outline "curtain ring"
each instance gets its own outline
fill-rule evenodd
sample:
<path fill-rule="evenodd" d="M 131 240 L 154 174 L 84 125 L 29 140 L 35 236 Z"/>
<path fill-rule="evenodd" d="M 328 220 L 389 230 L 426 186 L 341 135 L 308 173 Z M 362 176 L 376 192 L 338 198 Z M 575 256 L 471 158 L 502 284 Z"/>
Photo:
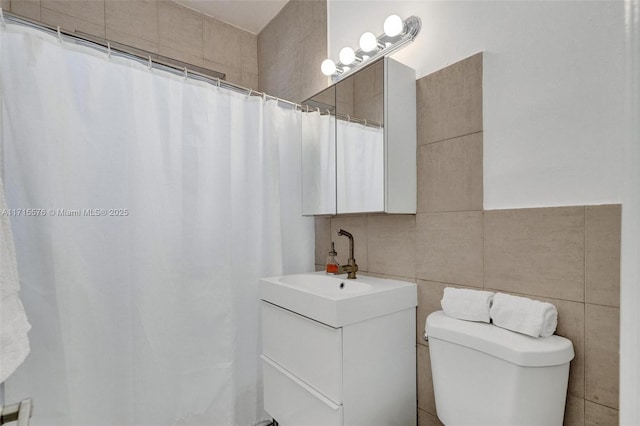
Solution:
<path fill-rule="evenodd" d="M 1 7 L 0 8 L 0 22 L 1 24 L 5 24 L 5 20 L 3 11 Z"/>
<path fill-rule="evenodd" d="M 217 77 L 217 87 L 220 88 L 220 79 L 221 78 Z"/>
<path fill-rule="evenodd" d="M 347 114 L 348 122 L 349 124 L 351 119 L 350 115 Z"/>
<path fill-rule="evenodd" d="M 188 71 L 187 67 L 184 67 L 184 79 L 187 80 L 188 78 Z"/>
<path fill-rule="evenodd" d="M 152 70 L 153 63 L 152 62 L 151 56 L 149 54 L 148 59 L 148 69 L 151 70 Z"/>
<path fill-rule="evenodd" d="M 364 119 L 364 126 L 367 127 L 367 121 L 368 120 Z"/>
<path fill-rule="evenodd" d="M 61 43 L 63 42 L 61 31 L 61 30 L 60 26 L 57 26 L 57 34 L 58 38 Z"/>
<path fill-rule="evenodd" d="M 252 95 L 253 90 L 250 88 L 247 96 L 248 96 L 249 99 Z"/>
<path fill-rule="evenodd" d="M 107 42 L 108 56 L 109 61 L 111 58 L 111 47 L 110 42 Z"/>

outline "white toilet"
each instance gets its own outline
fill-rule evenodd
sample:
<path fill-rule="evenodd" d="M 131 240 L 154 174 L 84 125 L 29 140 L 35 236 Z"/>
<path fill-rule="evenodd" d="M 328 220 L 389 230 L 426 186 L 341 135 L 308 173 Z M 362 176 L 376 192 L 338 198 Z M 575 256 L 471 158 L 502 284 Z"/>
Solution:
<path fill-rule="evenodd" d="M 568 380 L 569 363 L 574 357 L 573 344 L 567 339 L 556 335 L 545 338 L 534 338 L 500 328 L 491 324 L 464 321 L 448 317 L 440 310 L 429 315 L 426 324 L 436 404 L 437 416 L 446 426 L 479 425 L 493 426 L 562 425 L 563 421 Z"/>

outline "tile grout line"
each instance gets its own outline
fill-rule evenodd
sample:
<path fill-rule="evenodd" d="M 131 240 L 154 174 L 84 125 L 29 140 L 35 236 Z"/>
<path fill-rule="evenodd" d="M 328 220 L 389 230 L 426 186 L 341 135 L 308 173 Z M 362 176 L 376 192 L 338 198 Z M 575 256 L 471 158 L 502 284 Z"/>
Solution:
<path fill-rule="evenodd" d="M 203 67 L 205 63 L 204 51 L 205 51 L 204 43 L 205 35 L 204 37 L 205 31 L 205 23 L 204 14 L 200 14 L 200 18 L 202 19 L 202 23 L 201 42 L 202 40 L 201 48 L 201 52 Z"/>
<path fill-rule="evenodd" d="M 584 398 L 585 403 L 588 402 L 603 407 L 619 412 L 619 408 L 615 408 L 602 403 L 590 400 L 591 399 Z"/>
<path fill-rule="evenodd" d="M 435 214 L 454 213 L 480 213 L 484 214 L 485 210 L 481 209 L 477 209 L 479 210 L 462 210 L 442 211 L 431 211 L 417 212 L 413 215 Z"/>
<path fill-rule="evenodd" d="M 156 22 L 157 26 L 156 28 L 157 32 L 156 36 L 157 44 L 157 51 L 159 55 L 160 53 L 160 23 L 159 19 L 160 11 L 160 7 L 159 3 L 156 3 Z"/>
<path fill-rule="evenodd" d="M 365 243 L 366 251 L 367 269 L 367 273 L 368 272 L 370 268 L 369 261 L 369 219 L 367 215 L 366 214 L 364 218 L 365 220 L 365 231 L 366 245 Z M 354 256 L 355 258 L 355 253 Z"/>
<path fill-rule="evenodd" d="M 416 147 L 421 147 L 431 145 L 433 145 L 449 141 L 456 139 L 464 138 L 465 137 L 485 132 L 483 131 L 485 130 L 481 129 L 468 133 L 462 134 L 455 136 L 449 137 L 442 139 L 425 143 L 420 144 L 419 142 Z"/>
<path fill-rule="evenodd" d="M 484 211 L 483 209 L 481 213 L 482 215 L 482 289 L 485 290 L 486 288 L 485 266 L 486 242 L 485 244 L 486 239 L 485 222 L 485 216 Z"/>
<path fill-rule="evenodd" d="M 583 313 L 584 321 L 582 327 L 583 327 L 584 343 L 584 358 L 582 367 L 583 371 L 583 394 L 586 401 L 587 394 L 587 371 L 586 367 L 587 361 L 587 292 L 586 288 L 587 274 L 586 260 L 587 254 L 587 206 L 585 205 L 583 209 L 583 281 L 583 300 L 584 298 Z M 585 416 L 586 414 L 586 403 L 585 405 Z"/>

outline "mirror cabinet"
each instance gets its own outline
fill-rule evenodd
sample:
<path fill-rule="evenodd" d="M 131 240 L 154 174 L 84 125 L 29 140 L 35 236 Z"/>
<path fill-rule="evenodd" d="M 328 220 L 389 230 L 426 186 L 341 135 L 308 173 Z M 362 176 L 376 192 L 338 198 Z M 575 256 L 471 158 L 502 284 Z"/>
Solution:
<path fill-rule="evenodd" d="M 302 103 L 307 106 L 302 124 L 302 135 L 303 215 L 315 215 L 379 212 L 394 213 L 416 213 L 416 95 L 415 70 L 389 58 L 382 58 L 340 81 Z"/>

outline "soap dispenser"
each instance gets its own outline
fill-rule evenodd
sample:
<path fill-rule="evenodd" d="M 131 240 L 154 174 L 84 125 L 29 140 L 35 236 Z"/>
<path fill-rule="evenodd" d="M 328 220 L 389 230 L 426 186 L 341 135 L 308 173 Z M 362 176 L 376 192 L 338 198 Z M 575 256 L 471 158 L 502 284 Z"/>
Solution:
<path fill-rule="evenodd" d="M 326 273 L 330 273 L 334 274 L 338 273 L 339 267 L 339 265 L 336 259 L 337 253 L 334 246 L 334 242 L 331 242 L 331 249 L 327 257 L 326 268 Z"/>

